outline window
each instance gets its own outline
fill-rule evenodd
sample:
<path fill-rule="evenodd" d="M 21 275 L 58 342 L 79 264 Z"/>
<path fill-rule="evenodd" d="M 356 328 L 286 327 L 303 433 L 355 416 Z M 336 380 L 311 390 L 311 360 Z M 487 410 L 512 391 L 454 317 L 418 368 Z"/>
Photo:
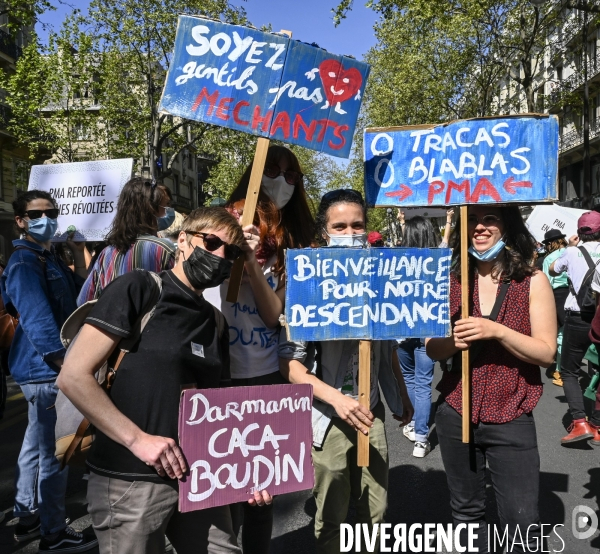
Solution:
<path fill-rule="evenodd" d="M 82 123 L 74 124 L 73 130 L 76 140 L 81 141 L 85 141 L 90 140 L 91 134 L 88 126 L 87 126 Z"/>

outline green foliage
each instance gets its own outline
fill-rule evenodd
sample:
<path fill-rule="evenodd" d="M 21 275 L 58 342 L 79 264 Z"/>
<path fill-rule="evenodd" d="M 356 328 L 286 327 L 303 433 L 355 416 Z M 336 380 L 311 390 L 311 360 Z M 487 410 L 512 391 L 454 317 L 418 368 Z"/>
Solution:
<path fill-rule="evenodd" d="M 3 0 L 0 3 L 0 16 L 7 15 L 8 19 L 6 24 L 6 28 L 10 34 L 14 34 L 23 27 L 28 27 L 33 25 L 41 14 L 48 10 L 53 10 L 56 8 L 47 0 Z"/>

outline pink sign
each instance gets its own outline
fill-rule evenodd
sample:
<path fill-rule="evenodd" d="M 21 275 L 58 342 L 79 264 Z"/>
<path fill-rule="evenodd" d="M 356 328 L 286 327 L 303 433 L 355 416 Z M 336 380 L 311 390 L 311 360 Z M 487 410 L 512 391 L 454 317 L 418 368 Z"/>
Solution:
<path fill-rule="evenodd" d="M 179 484 L 179 511 L 186 512 L 230 504 L 249 499 L 255 490 L 268 490 L 271 495 L 286 493 L 313 488 L 314 474 L 311 457 L 312 435 L 312 387 L 308 385 L 274 385 L 217 389 L 190 389 L 182 392 L 179 415 L 179 433 L 180 445 L 188 463 L 189 473 Z"/>

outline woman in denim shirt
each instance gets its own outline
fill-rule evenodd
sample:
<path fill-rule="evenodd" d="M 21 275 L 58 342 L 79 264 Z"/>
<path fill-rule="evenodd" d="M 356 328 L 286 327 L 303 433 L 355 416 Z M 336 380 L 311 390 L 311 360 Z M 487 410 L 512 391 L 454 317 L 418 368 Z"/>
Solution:
<path fill-rule="evenodd" d="M 53 409 L 58 391 L 55 382 L 66 352 L 60 340 L 60 327 L 76 307 L 76 295 L 87 273 L 83 250 L 86 245 L 69 242 L 75 261 L 76 275 L 55 255 L 50 241 L 57 229 L 58 208 L 53 198 L 44 191 L 33 190 L 22 195 L 13 202 L 16 225 L 22 237 L 12 242 L 15 249 L 0 280 L 0 288 L 7 310 L 14 315 L 19 314 L 19 321 L 9 354 L 9 366 L 13 377 L 20 386 L 28 403 L 28 425 L 19 457 L 16 472 L 14 515 L 20 518 L 15 530 L 16 541 L 28 540 L 41 533 L 40 552 L 84 551 L 92 548 L 98 543 L 94 537 L 86 537 L 65 526 L 65 496 L 68 471 L 60 471 L 60 462 L 54 457 L 56 413 Z"/>

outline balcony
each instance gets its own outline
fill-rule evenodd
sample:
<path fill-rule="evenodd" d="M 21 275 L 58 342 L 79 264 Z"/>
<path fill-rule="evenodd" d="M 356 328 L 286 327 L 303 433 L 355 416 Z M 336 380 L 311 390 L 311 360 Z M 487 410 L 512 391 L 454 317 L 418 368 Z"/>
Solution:
<path fill-rule="evenodd" d="M 554 88 L 548 97 L 548 108 L 551 108 L 560 102 L 563 95 L 574 92 L 584 85 L 584 76 L 583 67 L 579 67 L 568 77 L 562 80 L 559 85 Z M 596 78 L 600 73 L 600 52 L 596 54 L 595 58 L 588 59 L 587 68 L 588 66 L 588 82 Z"/>
<path fill-rule="evenodd" d="M 6 55 L 16 60 L 22 55 L 22 48 L 18 46 L 15 42 L 14 38 L 4 31 L 0 30 L 0 51 Z"/>
<path fill-rule="evenodd" d="M 559 152 L 562 153 L 578 146 L 583 143 L 583 129 L 576 129 L 567 133 L 563 134 L 559 137 Z M 590 122 L 590 141 L 599 136 L 600 136 L 600 121 Z"/>

